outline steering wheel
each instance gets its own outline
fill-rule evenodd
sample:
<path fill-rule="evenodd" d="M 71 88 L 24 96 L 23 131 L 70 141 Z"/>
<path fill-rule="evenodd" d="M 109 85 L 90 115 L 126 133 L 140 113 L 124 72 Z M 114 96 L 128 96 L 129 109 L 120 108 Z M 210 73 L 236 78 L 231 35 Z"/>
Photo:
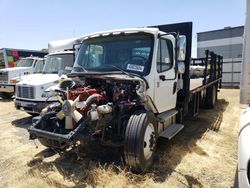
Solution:
<path fill-rule="evenodd" d="M 148 59 L 142 56 L 137 55 L 133 55 L 128 61 L 127 60 L 125 64 L 127 66 L 124 67 L 127 67 L 128 64 L 131 63 L 133 64 L 132 62 L 135 61 L 135 63 L 134 64 L 143 65 L 145 61 L 146 63 L 147 60 Z M 140 60 L 142 61 L 137 61 Z"/>

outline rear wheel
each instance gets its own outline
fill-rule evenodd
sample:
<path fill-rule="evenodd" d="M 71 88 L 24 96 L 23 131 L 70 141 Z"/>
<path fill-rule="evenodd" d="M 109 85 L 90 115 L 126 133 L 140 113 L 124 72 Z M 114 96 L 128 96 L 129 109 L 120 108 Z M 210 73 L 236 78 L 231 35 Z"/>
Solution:
<path fill-rule="evenodd" d="M 211 109 L 213 109 L 215 106 L 216 101 L 217 97 L 217 89 L 215 85 L 211 85 L 213 86 L 208 87 L 206 93 L 206 97 L 205 102 L 206 108 Z"/>
<path fill-rule="evenodd" d="M 0 93 L 0 97 L 2 97 L 4 99 L 11 99 L 13 95 L 13 93 L 11 93 L 2 92 Z"/>
<path fill-rule="evenodd" d="M 177 114 L 176 117 L 176 123 L 181 124 L 183 123 L 183 113 L 182 109 L 179 109 Z"/>
<path fill-rule="evenodd" d="M 130 118 L 127 125 L 125 135 L 124 152 L 126 164 L 134 171 L 137 172 L 142 172 L 144 171 L 152 165 L 153 159 L 155 153 L 156 147 L 156 140 L 157 136 L 156 121 L 154 116 L 152 113 L 143 111 L 136 111 Z"/>

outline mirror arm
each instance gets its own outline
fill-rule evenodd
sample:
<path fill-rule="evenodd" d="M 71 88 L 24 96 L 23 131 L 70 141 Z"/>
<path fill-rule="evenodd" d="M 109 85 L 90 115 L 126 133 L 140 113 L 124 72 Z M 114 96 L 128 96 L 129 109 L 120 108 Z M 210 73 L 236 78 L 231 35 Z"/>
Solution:
<path fill-rule="evenodd" d="M 179 52 L 178 54 L 179 50 L 178 42 L 179 38 L 179 31 L 175 37 L 176 41 L 175 39 L 175 52 L 176 56 L 175 54 L 176 64 L 178 62 Z"/>

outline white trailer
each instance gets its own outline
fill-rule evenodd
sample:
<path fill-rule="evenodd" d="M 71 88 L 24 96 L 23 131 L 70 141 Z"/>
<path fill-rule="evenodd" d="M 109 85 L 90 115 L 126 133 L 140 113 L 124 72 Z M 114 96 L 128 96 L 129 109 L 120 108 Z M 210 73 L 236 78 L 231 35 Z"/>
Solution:
<path fill-rule="evenodd" d="M 21 81 L 17 84 L 16 91 L 15 107 L 20 110 L 23 110 L 27 112 L 32 115 L 39 114 L 43 108 L 49 104 L 59 101 L 54 97 L 48 98 L 47 92 L 45 92 L 47 88 L 51 87 L 59 83 L 59 79 L 60 75 L 69 73 L 72 69 L 75 57 L 75 45 L 79 44 L 78 38 L 73 38 L 71 39 L 50 42 L 48 45 L 49 55 L 47 55 L 45 63 L 44 68 L 41 74 L 31 75 L 28 78 Z"/>
<path fill-rule="evenodd" d="M 240 188 L 250 188 L 250 146 L 249 148 L 250 140 L 250 107 L 248 107 L 242 114 L 239 126 L 238 152 L 238 183 Z M 250 0 L 247 0 L 246 7 L 247 7 L 245 27 L 244 30 L 244 35 L 243 54 L 242 73 L 241 77 L 240 90 L 240 100 L 241 104 L 246 104 L 250 105 Z"/>

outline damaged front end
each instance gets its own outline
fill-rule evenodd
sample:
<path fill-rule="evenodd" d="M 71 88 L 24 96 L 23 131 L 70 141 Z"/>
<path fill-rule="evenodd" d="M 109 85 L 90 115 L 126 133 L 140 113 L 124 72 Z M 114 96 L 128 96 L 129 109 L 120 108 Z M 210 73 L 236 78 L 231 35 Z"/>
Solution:
<path fill-rule="evenodd" d="M 94 141 L 98 141 L 103 144 L 115 146 L 123 146 L 124 135 L 129 118 L 134 111 L 140 109 L 145 109 L 149 108 L 146 95 L 147 84 L 145 80 L 135 76 L 131 77 L 126 75 L 116 74 L 98 74 L 80 73 L 77 75 L 72 75 L 62 81 L 61 82 L 58 89 L 54 89 L 53 93 L 54 93 L 60 102 L 50 105 L 43 110 L 40 116 L 33 119 L 33 124 L 28 130 L 30 134 L 30 139 L 38 139 L 44 146 L 63 149 L 73 144 L 78 141 L 85 142 Z"/>

